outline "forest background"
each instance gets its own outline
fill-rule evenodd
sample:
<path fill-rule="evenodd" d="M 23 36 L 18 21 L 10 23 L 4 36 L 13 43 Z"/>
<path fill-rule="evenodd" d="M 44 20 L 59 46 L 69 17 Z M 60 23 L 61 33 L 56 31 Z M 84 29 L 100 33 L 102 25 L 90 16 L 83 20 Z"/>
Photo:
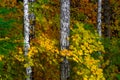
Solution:
<path fill-rule="evenodd" d="M 34 4 L 34 12 L 36 16 L 35 34 L 35 38 L 30 41 L 31 48 L 30 48 L 27 60 L 30 61 L 30 64 L 25 63 L 26 59 L 24 55 L 23 46 L 23 42 L 24 38 L 23 33 L 23 4 L 22 0 L 0 0 L 0 80 L 24 80 L 26 77 L 25 67 L 32 66 L 33 70 L 33 76 L 34 80 L 59 80 L 60 78 L 60 63 L 62 60 L 61 56 L 67 56 L 67 58 L 70 62 L 71 66 L 70 76 L 70 80 L 120 80 L 120 0 L 103 0 L 102 5 L 102 37 L 99 37 L 97 30 L 97 0 L 71 0 L 70 15 L 71 18 L 70 23 L 70 45 L 69 50 L 66 50 L 60 51 L 60 4 L 59 0 L 37 0 Z M 98 53 L 101 52 L 101 54 Z M 65 54 L 68 53 L 70 54 Z"/>

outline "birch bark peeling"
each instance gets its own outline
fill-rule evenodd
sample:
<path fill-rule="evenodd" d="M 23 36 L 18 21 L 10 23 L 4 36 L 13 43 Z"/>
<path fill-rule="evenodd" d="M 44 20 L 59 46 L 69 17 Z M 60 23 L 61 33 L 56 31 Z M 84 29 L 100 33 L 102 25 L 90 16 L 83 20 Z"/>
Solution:
<path fill-rule="evenodd" d="M 25 56 L 27 56 L 29 48 L 30 48 L 29 39 L 30 30 L 28 29 L 30 29 L 29 26 L 30 28 L 29 19 L 28 15 L 29 17 L 29 11 L 28 13 L 29 9 L 28 4 L 28 0 L 24 0 L 24 52 Z M 26 72 L 27 76 L 28 76 L 26 80 L 32 80 L 31 77 L 32 70 L 31 67 L 27 67 L 29 68 L 26 68 Z"/>
<path fill-rule="evenodd" d="M 61 0 L 61 15 L 60 24 L 60 28 L 61 32 L 60 30 L 61 36 L 60 40 L 61 50 L 68 49 L 69 47 L 69 42 L 68 37 L 69 39 L 69 34 L 70 28 L 69 30 L 70 22 L 70 0 Z M 64 59 L 62 63 L 61 64 L 61 80 L 68 80 L 68 79 L 70 76 L 70 68 L 68 60 L 67 60 L 65 56 Z"/>

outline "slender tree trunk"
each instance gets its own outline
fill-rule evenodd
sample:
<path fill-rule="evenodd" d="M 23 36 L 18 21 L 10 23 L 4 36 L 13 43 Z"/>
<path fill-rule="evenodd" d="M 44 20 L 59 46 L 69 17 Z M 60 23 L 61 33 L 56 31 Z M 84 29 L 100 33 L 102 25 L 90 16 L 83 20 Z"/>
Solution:
<path fill-rule="evenodd" d="M 97 25 L 98 33 L 101 38 L 102 35 L 101 23 L 102 24 L 101 18 L 102 6 L 102 0 L 98 0 L 98 14 L 97 21 Z"/>
<path fill-rule="evenodd" d="M 102 0 L 98 0 L 98 10 L 97 21 L 97 25 L 98 33 L 100 38 L 99 38 L 101 41 L 102 31 L 102 27 L 101 29 L 102 21 L 101 19 L 102 15 Z M 101 52 L 99 50 L 98 54 L 101 55 Z M 101 65 L 98 66 L 101 67 Z"/>
<path fill-rule="evenodd" d="M 61 26 L 60 25 L 61 29 L 61 32 L 60 30 L 61 36 L 60 40 L 61 50 L 62 50 L 70 48 L 69 47 L 69 43 L 68 36 L 69 38 L 69 33 L 70 29 L 69 31 L 70 21 L 70 0 L 61 0 L 61 21 L 60 19 L 61 24 L 60 22 Z M 70 68 L 68 60 L 67 60 L 65 56 L 64 59 L 62 63 L 61 64 L 61 80 L 68 80 L 68 79 L 70 76 Z"/>
<path fill-rule="evenodd" d="M 30 47 L 29 40 L 30 42 L 29 38 L 30 39 L 29 37 L 30 33 L 30 25 L 28 15 L 29 17 L 29 13 L 28 10 L 29 12 L 28 4 L 28 0 L 24 0 L 24 53 L 27 58 L 28 51 Z M 32 68 L 29 66 L 30 67 L 26 68 L 26 73 L 28 77 L 27 76 L 26 80 L 33 80 L 31 78 Z M 29 62 L 28 61 L 28 63 L 29 63 Z"/>
<path fill-rule="evenodd" d="M 104 18 L 104 20 L 105 26 L 104 26 L 106 30 L 104 32 L 107 37 L 110 38 L 111 34 L 110 36 L 111 33 L 110 28 L 110 15 L 111 17 L 110 12 L 110 0 L 104 0 L 103 4 L 104 2 L 103 6 L 104 12 L 103 11 L 104 16 L 103 14 Z"/>

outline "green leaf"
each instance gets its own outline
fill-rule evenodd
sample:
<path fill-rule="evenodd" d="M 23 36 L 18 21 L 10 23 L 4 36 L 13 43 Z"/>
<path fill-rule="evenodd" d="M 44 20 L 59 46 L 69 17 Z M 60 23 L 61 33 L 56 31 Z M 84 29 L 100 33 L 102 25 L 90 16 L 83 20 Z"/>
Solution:
<path fill-rule="evenodd" d="M 0 75 L 3 73 L 2 68 L 3 70 L 3 65 L 4 65 L 3 61 L 0 61 Z"/>
<path fill-rule="evenodd" d="M 8 54 L 10 51 L 15 49 L 16 44 L 12 42 L 11 42 L 8 40 L 2 40 L 4 41 L 0 41 L 0 46 L 1 44 L 0 49 L 0 54 L 3 55 L 8 55 Z"/>
<path fill-rule="evenodd" d="M 120 80 L 120 74 L 117 74 L 117 76 L 116 74 L 117 80 Z"/>
<path fill-rule="evenodd" d="M 6 15 L 7 14 L 11 11 L 10 10 L 6 8 L 1 7 L 0 10 L 0 14 Z"/>
<path fill-rule="evenodd" d="M 94 31 L 93 25 L 91 24 L 85 24 L 84 27 L 86 30 L 93 30 Z"/>

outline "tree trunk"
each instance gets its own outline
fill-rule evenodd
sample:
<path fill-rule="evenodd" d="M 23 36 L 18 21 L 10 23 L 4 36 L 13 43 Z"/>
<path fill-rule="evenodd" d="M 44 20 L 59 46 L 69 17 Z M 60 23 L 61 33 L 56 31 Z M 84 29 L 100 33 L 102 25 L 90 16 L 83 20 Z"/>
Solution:
<path fill-rule="evenodd" d="M 68 36 L 69 38 L 69 33 L 70 29 L 69 31 L 70 21 L 70 0 L 61 0 L 61 18 L 60 22 L 61 26 L 60 25 L 61 31 L 60 30 L 61 35 L 60 42 L 61 50 L 68 49 L 69 47 L 69 43 Z M 67 60 L 65 56 L 64 59 L 62 63 L 61 64 L 61 80 L 68 80 L 68 79 L 70 76 L 70 69 L 68 60 Z"/>
<path fill-rule="evenodd" d="M 102 32 L 101 25 L 102 24 L 101 17 L 102 5 L 102 0 L 98 0 L 98 14 L 97 21 L 97 25 L 98 33 L 100 37 L 102 36 Z"/>
<path fill-rule="evenodd" d="M 110 27 L 110 15 L 111 17 L 110 12 L 110 1 L 108 0 L 104 0 L 103 3 L 104 3 L 103 6 L 103 14 L 104 18 L 103 19 L 105 24 L 104 28 L 105 26 L 105 32 L 104 30 L 105 37 L 106 35 L 109 39 L 111 35 L 109 34 L 111 34 Z"/>
<path fill-rule="evenodd" d="M 28 10 L 29 12 L 28 4 L 28 0 L 24 0 L 24 53 L 27 58 L 27 55 L 30 47 L 29 40 L 30 42 L 29 38 L 30 40 L 29 36 L 30 32 L 30 28 L 29 17 L 28 18 L 29 14 Z M 31 74 L 32 72 L 32 68 L 29 66 L 30 67 L 26 68 L 26 73 L 28 77 L 27 76 L 26 80 L 32 80 Z M 29 63 L 28 61 L 27 63 Z"/>

